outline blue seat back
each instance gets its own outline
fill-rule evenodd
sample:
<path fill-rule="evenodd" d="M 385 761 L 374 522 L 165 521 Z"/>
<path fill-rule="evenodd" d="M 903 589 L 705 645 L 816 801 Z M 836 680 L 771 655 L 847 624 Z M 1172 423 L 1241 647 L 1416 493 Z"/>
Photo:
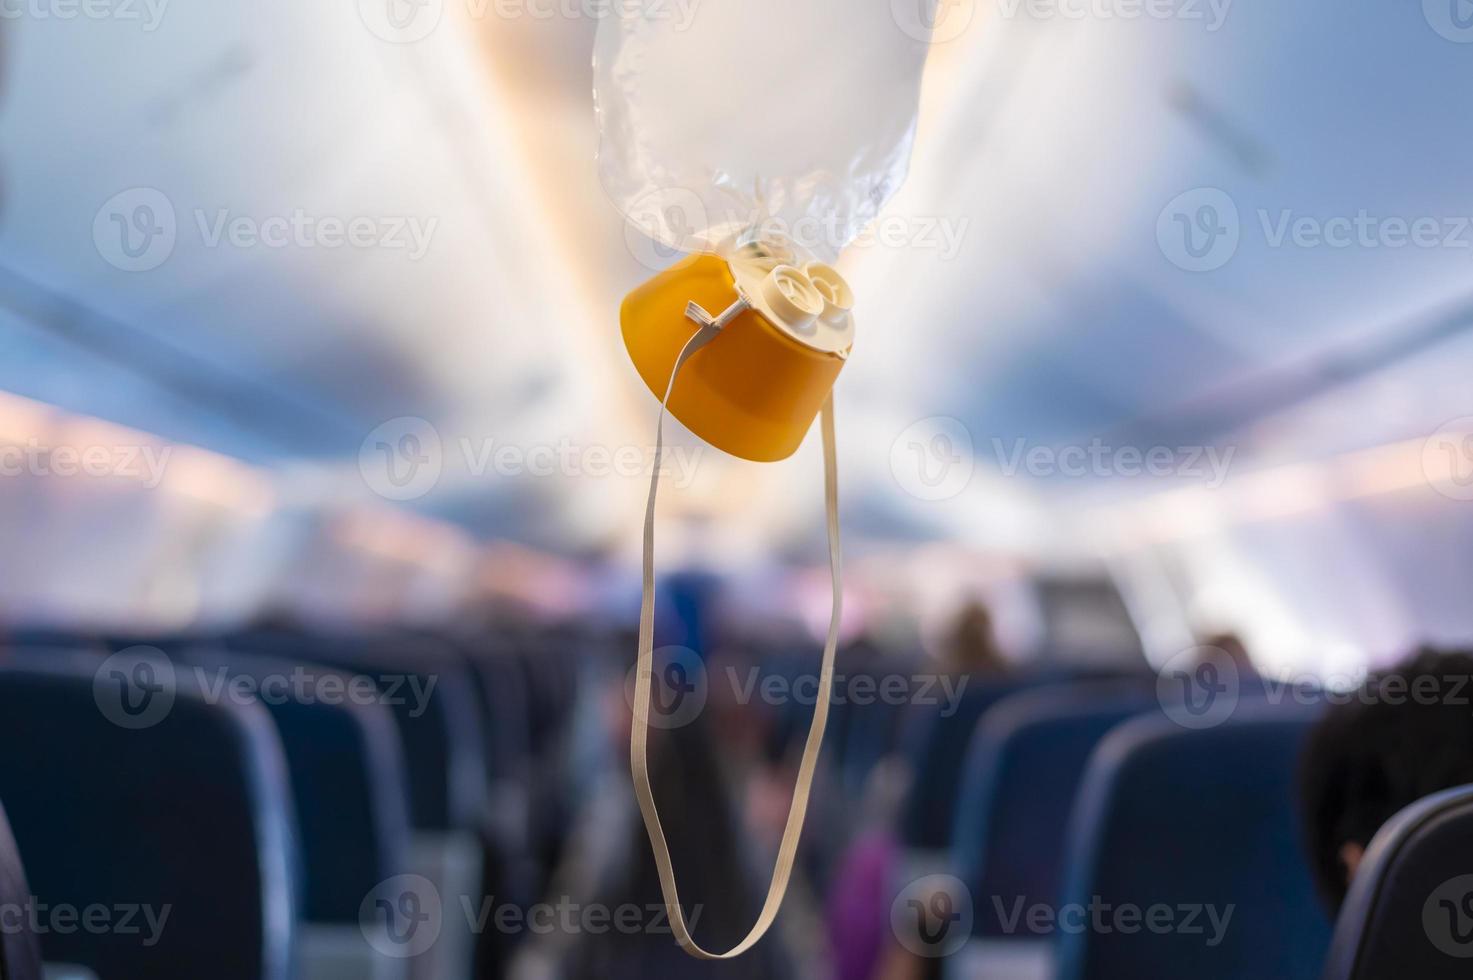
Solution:
<path fill-rule="evenodd" d="M 42 980 L 43 972 L 38 938 L 34 930 L 23 920 L 0 923 L 5 928 L 0 928 L 0 980 Z M 0 908 L 19 911 L 30 908 L 33 904 L 19 853 L 4 810 L 0 807 Z"/>
<path fill-rule="evenodd" d="M 841 725 L 833 738 L 833 761 L 837 771 L 840 789 L 848 800 L 857 801 L 862 798 L 871 775 L 883 760 L 896 749 L 905 719 L 905 705 L 878 700 L 867 704 L 848 703 L 834 706 Z"/>
<path fill-rule="evenodd" d="M 263 654 L 286 661 L 319 663 L 369 677 L 378 683 L 386 705 L 393 711 L 401 735 L 409 785 L 412 828 L 429 831 L 465 830 L 480 832 L 486 801 L 486 771 L 482 725 L 475 689 L 476 679 L 462 657 L 440 645 L 351 637 L 323 637 L 281 633 L 244 633 L 224 638 L 232 652 Z"/>
<path fill-rule="evenodd" d="M 1353 980 L 1465 978 L 1473 974 L 1473 787 L 1462 787 L 1430 796 L 1401 811 L 1379 831 L 1368 848 L 1337 921 L 1324 980 Z"/>
<path fill-rule="evenodd" d="M 119 633 L 76 630 L 45 627 L 21 627 L 0 632 L 0 648 L 28 654 L 51 650 L 65 653 L 88 652 L 105 655 L 142 645 L 162 650 L 169 655 L 200 644 L 206 638 L 181 633 L 132 635 Z"/>
<path fill-rule="evenodd" d="M 532 753 L 530 711 L 530 695 L 525 671 L 511 652 L 499 651 L 475 651 L 468 656 L 468 663 L 477 683 L 476 688 L 482 711 L 487 773 L 492 782 L 525 782 Z"/>
<path fill-rule="evenodd" d="M 252 682 L 245 690 L 270 712 L 282 742 L 294 797 L 303 872 L 303 918 L 316 923 L 357 923 L 363 897 L 383 880 L 406 871 L 409 843 L 408 789 L 401 743 L 392 712 L 369 693 L 375 689 L 370 680 L 317 665 L 196 651 L 179 656 L 181 676 L 196 671 L 197 685 L 207 691 L 242 678 Z M 289 693 L 299 679 L 312 686 L 303 694 Z"/>
<path fill-rule="evenodd" d="M 1063 870 L 1063 852 L 1069 819 L 1088 760 L 1100 740 L 1113 728 L 1128 719 L 1156 708 L 1157 702 L 1143 683 L 1096 682 L 1023 692 L 1006 698 L 985 714 L 967 755 L 952 847 L 953 871 L 978 900 L 973 929 L 975 935 L 997 937 L 1007 934 L 995 912 L 994 897 L 1010 907 L 1021 898 L 1026 906 L 1057 904 Z"/>
<path fill-rule="evenodd" d="M 555 743 L 562 733 L 566 732 L 570 714 L 577 702 L 579 667 L 574 637 L 544 636 L 527 642 L 519 649 L 518 662 L 524 677 L 524 686 L 528 693 L 529 720 L 533 751 L 538 752 Z"/>
<path fill-rule="evenodd" d="M 907 848 L 930 851 L 945 850 L 950 844 L 963 765 L 973 734 L 986 711 L 1008 696 L 1058 678 L 1051 674 L 1030 674 L 998 679 L 968 678 L 955 704 L 940 704 L 912 705 L 903 723 L 901 752 L 911 769 L 912 781 L 901 813 L 901 839 Z"/>
<path fill-rule="evenodd" d="M 40 940 L 46 960 L 83 965 L 103 977 L 208 977 L 224 980 L 285 980 L 289 977 L 299 889 L 288 774 L 273 722 L 261 706 L 209 702 L 185 685 L 175 686 L 166 660 L 146 678 L 125 670 L 109 675 L 114 661 L 56 653 L 41 663 L 0 667 L 0 736 L 8 750 L 0 755 L 0 788 L 33 894 L 50 907 L 135 909 L 128 928 L 49 930 Z M 127 705 L 131 728 L 115 722 L 120 705 Z M 152 911 L 159 929 L 140 910 Z"/>
<path fill-rule="evenodd" d="M 1072 818 L 1062 908 L 1129 910 L 1134 922 L 1104 912 L 1104 928 L 1072 920 L 1058 929 L 1058 980 L 1113 980 L 1120 977 L 1191 977 L 1206 980 L 1267 976 L 1282 980 L 1308 980 L 1318 975 L 1329 933 L 1302 850 L 1296 784 L 1297 758 L 1316 713 L 1301 709 L 1240 704 L 1231 720 L 1214 728 L 1186 729 L 1160 713 L 1126 722 L 1105 737 L 1090 761 Z"/>
<path fill-rule="evenodd" d="M 824 756 L 833 766 L 846 805 L 860 801 L 874 768 L 898 747 L 907 705 L 907 697 L 918 690 L 913 678 L 923 674 L 926 668 L 917 658 L 881 652 L 864 642 L 840 650 L 841 676 L 830 711 Z M 898 678 L 907 682 L 898 697 L 889 687 Z M 801 724 L 795 735 L 806 734 L 807 717 L 800 717 Z M 809 674 L 816 674 L 816 669 L 810 667 Z"/>

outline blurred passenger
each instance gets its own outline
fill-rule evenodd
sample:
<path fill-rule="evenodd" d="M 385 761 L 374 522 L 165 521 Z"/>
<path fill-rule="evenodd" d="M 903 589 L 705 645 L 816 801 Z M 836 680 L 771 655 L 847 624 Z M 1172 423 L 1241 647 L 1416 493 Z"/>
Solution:
<path fill-rule="evenodd" d="M 510 975 L 518 980 L 561 978 L 568 980 L 681 980 L 685 978 L 787 978 L 796 974 L 779 930 L 774 930 L 751 952 L 733 961 L 705 962 L 691 958 L 677 946 L 666 915 L 656 867 L 625 767 L 631 718 L 620 674 L 602 693 L 616 765 L 585 799 L 568 850 L 542 903 L 570 909 L 579 926 L 534 936 Z M 739 941 L 754 922 L 764 899 L 768 855 L 753 855 L 746 845 L 750 837 L 730 792 L 725 761 L 718 752 L 707 711 L 674 729 L 652 728 L 648 747 L 651 776 L 689 925 L 697 941 L 708 949 L 725 950 Z"/>
<path fill-rule="evenodd" d="M 304 631 L 306 627 L 298 613 L 288 605 L 272 604 L 267 603 L 260 608 L 249 618 L 244 627 L 246 632 L 272 632 L 291 633 Z"/>
<path fill-rule="evenodd" d="M 1391 670 L 1370 676 L 1353 696 L 1332 707 L 1309 738 L 1301 763 L 1301 790 L 1308 855 L 1322 896 L 1332 910 L 1339 910 L 1373 836 L 1389 818 L 1411 803 L 1438 791 L 1473 782 L 1473 654 L 1425 649 Z"/>
<path fill-rule="evenodd" d="M 897 750 L 903 717 L 890 720 L 888 755 L 869 769 L 865 797 L 860 806 L 861 821 L 845 854 L 839 862 L 829 900 L 828 930 L 836 980 L 921 980 L 937 974 L 937 961 L 921 959 L 897 943 L 889 930 L 890 910 L 905 859 L 897 824 L 914 776 L 909 762 Z M 988 678 L 1008 672 L 1011 666 L 998 645 L 990 611 L 982 601 L 973 598 L 960 608 L 942 639 L 938 653 L 942 670 L 964 677 Z"/>
<path fill-rule="evenodd" d="M 986 605 L 973 598 L 965 604 L 951 624 L 944 639 L 941 654 L 944 665 L 954 673 L 969 675 L 983 675 L 1004 673 L 1009 667 L 997 644 L 992 616 Z"/>
<path fill-rule="evenodd" d="M 1232 632 L 1225 631 L 1211 634 L 1200 643 L 1201 647 L 1219 651 L 1232 661 L 1241 679 L 1257 678 L 1259 674 L 1246 645 L 1239 635 Z"/>
<path fill-rule="evenodd" d="M 868 980 L 876 975 L 882 961 L 889 956 L 903 966 L 906 961 L 890 953 L 889 902 L 897 869 L 902 858 L 898 842 L 893 834 L 871 831 L 858 835 L 844 857 L 828 897 L 826 923 L 835 980 Z"/>

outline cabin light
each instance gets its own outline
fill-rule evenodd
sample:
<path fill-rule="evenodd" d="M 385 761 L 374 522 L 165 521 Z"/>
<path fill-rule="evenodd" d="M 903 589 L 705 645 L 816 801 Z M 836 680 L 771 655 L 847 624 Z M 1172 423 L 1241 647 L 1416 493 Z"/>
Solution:
<path fill-rule="evenodd" d="M 266 479 L 246 465 L 226 457 L 192 446 L 172 446 L 161 487 L 171 493 L 191 498 L 251 519 L 262 519 L 274 509 L 276 500 L 274 490 Z"/>
<path fill-rule="evenodd" d="M 0 392 L 0 442 L 15 445 L 23 445 L 32 440 L 47 440 L 57 413 L 55 409 L 42 403 L 6 392 Z"/>

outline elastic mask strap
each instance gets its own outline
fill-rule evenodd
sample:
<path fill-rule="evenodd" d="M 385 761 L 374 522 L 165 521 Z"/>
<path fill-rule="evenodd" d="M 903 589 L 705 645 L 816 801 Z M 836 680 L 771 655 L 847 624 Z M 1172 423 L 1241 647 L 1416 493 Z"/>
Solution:
<path fill-rule="evenodd" d="M 828 716 L 842 600 L 838 496 L 832 396 L 826 399 L 821 412 L 826 520 L 832 585 L 832 610 L 824 649 L 814 713 L 801 760 L 793 796 L 766 899 L 753 928 L 741 942 L 725 953 L 713 953 L 702 948 L 692 939 L 679 900 L 675 874 L 652 791 L 647 761 L 648 727 L 653 676 L 654 546 L 655 508 L 663 448 L 663 428 L 668 402 L 680 369 L 693 354 L 711 341 L 731 318 L 725 314 L 714 320 L 697 307 L 690 315 L 702 325 L 680 352 L 661 402 L 654 459 L 643 532 L 643 584 L 630 753 L 634 789 L 653 850 L 669 921 L 679 946 L 695 958 L 710 960 L 733 959 L 750 949 L 764 936 L 775 920 L 790 879 L 809 800 L 812 781 Z"/>

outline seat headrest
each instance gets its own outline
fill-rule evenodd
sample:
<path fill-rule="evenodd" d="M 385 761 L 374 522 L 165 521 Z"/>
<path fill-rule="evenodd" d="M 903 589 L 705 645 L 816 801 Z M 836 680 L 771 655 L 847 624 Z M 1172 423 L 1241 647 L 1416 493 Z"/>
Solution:
<path fill-rule="evenodd" d="M 303 916 L 308 922 L 357 924 L 361 899 L 382 881 L 405 871 L 410 844 L 407 779 L 398 728 L 390 708 L 380 701 L 370 680 L 322 666 L 263 657 L 196 650 L 176 658 L 181 679 L 194 674 L 195 686 L 209 692 L 247 680 L 246 697 L 268 709 L 280 735 L 290 775 L 303 859 Z M 300 695 L 286 696 L 289 685 L 308 685 Z"/>
<path fill-rule="evenodd" d="M 1188 729 L 1159 714 L 1130 721 L 1110 732 L 1092 756 L 1072 819 L 1063 906 L 1084 908 L 1083 927 L 1058 929 L 1059 980 L 1107 977 L 1235 977 L 1271 974 L 1278 980 L 1310 980 L 1318 975 L 1329 933 L 1300 844 L 1296 770 L 1301 744 L 1316 715 L 1301 708 L 1240 706 L 1231 720 L 1214 728 Z"/>
<path fill-rule="evenodd" d="M 275 728 L 263 707 L 208 700 L 187 685 L 169 684 L 167 661 L 156 663 L 149 687 L 115 688 L 108 658 L 57 656 L 39 662 L 0 667 L 0 733 L 8 750 L 0 755 L 0 786 L 32 890 L 39 902 L 83 910 L 97 906 L 128 918 L 129 929 L 51 930 L 41 938 L 46 960 L 82 964 L 102 976 L 196 976 L 276 980 L 287 977 L 296 918 L 297 866 L 288 775 Z"/>
<path fill-rule="evenodd" d="M 1157 705 L 1143 683 L 1095 682 L 1022 692 L 1005 699 L 989 711 L 978 728 L 968 753 L 952 842 L 953 871 L 972 892 L 976 908 L 974 935 L 1004 936 L 1003 925 L 994 913 L 994 897 L 1010 907 L 1020 898 L 1027 905 L 1057 903 L 1063 868 L 1062 855 L 1068 821 L 1088 759 L 1098 742 L 1116 725 Z"/>
<path fill-rule="evenodd" d="M 1036 686 L 1040 680 L 1030 677 L 980 681 L 970 678 L 955 705 L 918 705 L 907 717 L 900 750 L 912 769 L 912 781 L 901 817 L 901 837 L 907 847 L 924 850 L 942 850 L 950 844 L 963 761 L 977 725 L 987 710 L 1007 696 Z"/>
<path fill-rule="evenodd" d="M 479 830 L 485 812 L 487 791 L 483 733 L 475 686 L 477 681 L 463 655 L 442 644 L 377 641 L 352 637 L 323 637 L 288 634 L 238 634 L 224 640 L 232 653 L 264 654 L 280 660 L 315 662 L 376 680 L 400 727 L 408 771 L 413 828 L 426 831 Z"/>
<path fill-rule="evenodd" d="M 42 960 L 37 934 L 28 927 L 16 928 L 10 923 L 5 923 L 6 928 L 0 929 L 0 977 L 4 980 L 43 980 Z M 0 807 L 0 907 L 7 909 L 28 909 L 33 903 L 20 856 L 3 807 Z"/>
<path fill-rule="evenodd" d="M 1473 971 L 1473 785 L 1434 794 L 1399 812 L 1376 834 L 1364 857 L 1337 921 L 1324 980 L 1377 980 L 1384 977 L 1413 977 L 1419 980 L 1468 977 Z"/>

